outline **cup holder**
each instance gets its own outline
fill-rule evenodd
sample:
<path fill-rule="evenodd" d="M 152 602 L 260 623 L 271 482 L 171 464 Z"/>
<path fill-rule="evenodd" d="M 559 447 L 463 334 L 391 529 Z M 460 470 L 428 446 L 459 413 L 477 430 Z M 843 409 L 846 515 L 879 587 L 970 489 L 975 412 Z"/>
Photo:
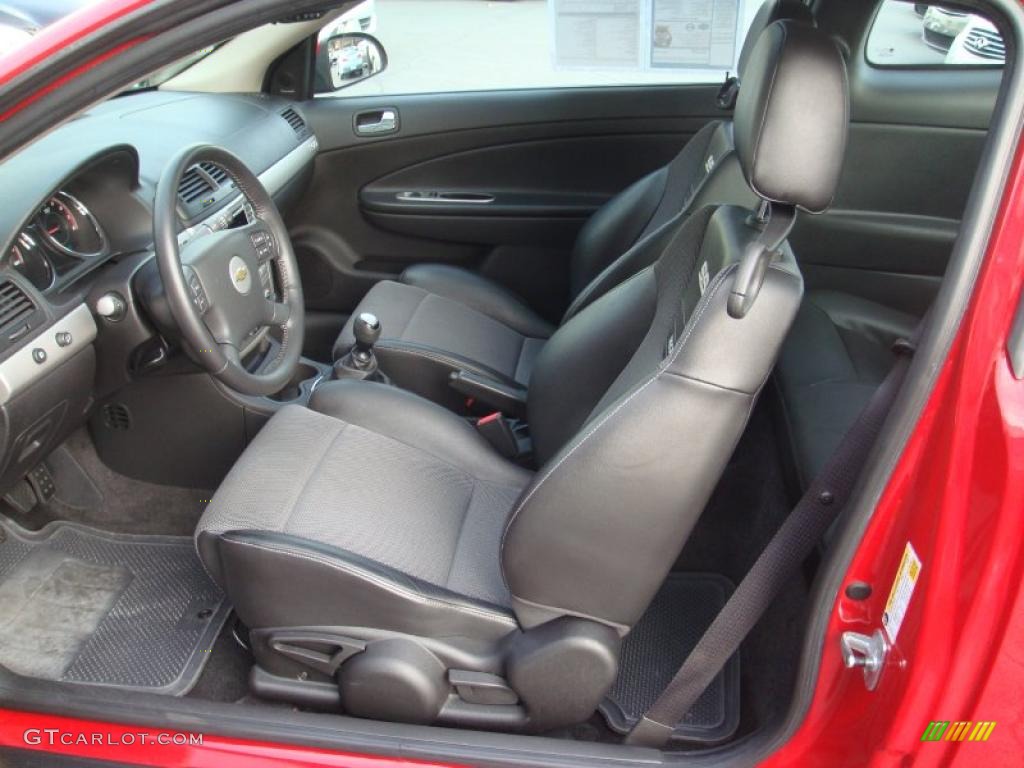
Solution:
<path fill-rule="evenodd" d="M 280 392 L 270 395 L 269 399 L 277 402 L 286 403 L 293 402 L 301 399 L 304 393 L 302 385 L 313 380 L 321 373 L 319 369 L 307 363 L 299 363 L 296 368 L 290 380 Z"/>

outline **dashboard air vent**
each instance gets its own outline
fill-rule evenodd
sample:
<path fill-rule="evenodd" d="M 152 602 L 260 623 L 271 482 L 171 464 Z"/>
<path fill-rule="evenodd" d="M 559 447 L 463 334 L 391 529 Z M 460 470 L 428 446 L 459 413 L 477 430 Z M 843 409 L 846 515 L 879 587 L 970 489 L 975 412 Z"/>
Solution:
<path fill-rule="evenodd" d="M 281 116 L 286 120 L 299 137 L 305 137 L 308 132 L 305 121 L 297 111 L 290 107 L 281 112 Z"/>
<path fill-rule="evenodd" d="M 210 162 L 203 162 L 199 164 L 200 169 L 206 173 L 218 186 L 222 186 L 228 181 L 229 177 L 228 173 L 220 166 Z"/>
<path fill-rule="evenodd" d="M 207 177 L 202 174 L 195 165 L 184 172 L 178 187 L 178 195 L 186 204 L 190 204 L 204 196 L 212 193 L 214 189 Z"/>
<path fill-rule="evenodd" d="M 0 329 L 25 319 L 34 313 L 36 308 L 33 302 L 14 282 L 4 281 L 0 286 Z"/>

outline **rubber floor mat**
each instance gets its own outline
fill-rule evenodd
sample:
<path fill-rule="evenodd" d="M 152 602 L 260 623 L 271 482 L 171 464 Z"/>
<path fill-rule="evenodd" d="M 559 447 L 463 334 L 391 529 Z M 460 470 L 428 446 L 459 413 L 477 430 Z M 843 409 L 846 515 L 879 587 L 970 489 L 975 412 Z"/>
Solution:
<path fill-rule="evenodd" d="M 713 574 L 674 573 L 669 576 L 647 611 L 623 642 L 618 678 L 600 708 L 610 728 L 620 733 L 627 733 L 658 698 L 733 591 L 733 585 L 724 577 Z M 674 731 L 673 740 L 707 743 L 715 743 L 726 739 L 734 733 L 739 723 L 739 657 L 735 654 Z"/>
<path fill-rule="evenodd" d="M 111 534 L 69 523 L 52 523 L 35 533 L 0 519 L 0 663 L 12 671 L 29 677 L 180 695 L 186 694 L 196 681 L 230 609 L 223 594 L 205 573 L 189 537 L 149 536 Z"/>

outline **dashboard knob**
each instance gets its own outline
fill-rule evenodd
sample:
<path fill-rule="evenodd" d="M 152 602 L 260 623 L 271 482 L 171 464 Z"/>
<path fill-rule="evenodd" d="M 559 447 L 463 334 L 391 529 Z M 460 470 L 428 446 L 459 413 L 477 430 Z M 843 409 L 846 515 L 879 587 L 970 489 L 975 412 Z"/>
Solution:
<path fill-rule="evenodd" d="M 96 314 L 112 322 L 117 322 L 123 319 L 127 311 L 127 307 L 123 298 L 118 294 L 113 291 L 104 295 L 96 302 L 95 309 Z"/>

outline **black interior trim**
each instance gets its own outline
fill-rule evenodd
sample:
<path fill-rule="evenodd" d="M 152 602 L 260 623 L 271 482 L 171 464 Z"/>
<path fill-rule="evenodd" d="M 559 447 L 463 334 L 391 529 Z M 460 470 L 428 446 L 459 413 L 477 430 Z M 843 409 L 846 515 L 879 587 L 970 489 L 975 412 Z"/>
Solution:
<path fill-rule="evenodd" d="M 319 98 L 309 102 L 304 111 L 325 151 L 359 145 L 501 126 L 506 128 L 529 124 L 558 122 L 564 124 L 565 133 L 578 134 L 572 124 L 611 122 L 625 124 L 621 131 L 632 133 L 695 133 L 709 120 L 722 118 L 725 113 L 715 105 L 718 85 L 640 86 L 567 88 L 419 94 L 388 98 L 397 103 L 402 119 L 400 132 L 381 136 L 357 136 L 352 129 L 354 116 L 362 112 L 380 108 L 381 98 L 372 96 L 337 99 Z M 613 121 L 606 120 L 609 114 L 626 116 Z M 665 124 L 666 120 L 678 121 L 673 124 Z"/>

